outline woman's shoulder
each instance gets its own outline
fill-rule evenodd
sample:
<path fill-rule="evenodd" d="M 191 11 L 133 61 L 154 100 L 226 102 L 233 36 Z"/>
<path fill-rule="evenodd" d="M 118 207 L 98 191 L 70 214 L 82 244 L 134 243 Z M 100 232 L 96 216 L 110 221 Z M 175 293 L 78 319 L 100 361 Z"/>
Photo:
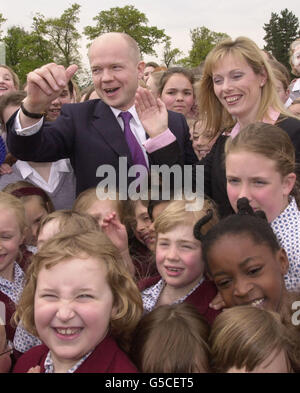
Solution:
<path fill-rule="evenodd" d="M 299 131 L 300 129 L 300 119 L 298 119 L 294 117 L 285 116 L 281 115 L 276 123 L 277 126 L 281 128 L 285 131 L 289 132 L 290 131 Z"/>

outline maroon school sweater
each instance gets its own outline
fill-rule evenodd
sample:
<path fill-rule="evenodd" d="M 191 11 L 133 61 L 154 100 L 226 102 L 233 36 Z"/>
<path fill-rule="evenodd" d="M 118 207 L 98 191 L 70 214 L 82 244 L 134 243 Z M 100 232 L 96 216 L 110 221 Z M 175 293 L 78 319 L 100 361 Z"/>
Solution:
<path fill-rule="evenodd" d="M 6 295 L 2 292 L 0 290 L 0 302 L 4 303 L 5 307 L 5 314 L 6 322 L 5 326 L 6 336 L 8 340 L 13 341 L 16 328 L 11 324 L 11 319 L 15 311 L 15 303 Z"/>
<path fill-rule="evenodd" d="M 211 325 L 216 317 L 220 312 L 209 307 L 209 304 L 214 298 L 217 294 L 217 290 L 215 285 L 211 280 L 205 279 L 199 287 L 191 294 L 184 301 L 196 307 L 200 314 L 204 316 L 208 323 Z M 161 279 L 161 275 L 157 275 L 143 280 L 141 280 L 138 285 L 141 292 L 142 291 L 154 285 Z"/>
<path fill-rule="evenodd" d="M 114 339 L 110 336 L 109 336 L 99 343 L 95 349 L 83 363 L 79 367 L 74 373 L 137 373 L 138 371 L 134 365 L 127 356 L 117 345 Z M 13 370 L 13 373 L 26 373 L 31 367 L 40 366 L 41 368 L 41 373 L 45 373 L 44 363 L 49 350 L 49 348 L 44 345 L 40 345 L 30 349 L 19 358 Z"/>

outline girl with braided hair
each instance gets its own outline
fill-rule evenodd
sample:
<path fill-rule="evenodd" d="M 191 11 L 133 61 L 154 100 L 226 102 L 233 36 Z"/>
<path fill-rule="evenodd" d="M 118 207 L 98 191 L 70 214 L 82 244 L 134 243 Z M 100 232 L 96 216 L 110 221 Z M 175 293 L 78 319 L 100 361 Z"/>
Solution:
<path fill-rule="evenodd" d="M 299 308 L 300 292 L 287 291 L 284 277 L 288 270 L 289 264 L 286 252 L 279 244 L 277 238 L 267 220 L 263 218 L 264 214 L 258 211 L 254 212 L 247 199 L 244 198 L 237 203 L 238 214 L 229 216 L 219 222 L 207 232 L 203 229 L 201 223 L 197 223 L 194 229 L 194 236 L 201 240 L 203 258 L 207 272 L 214 281 L 226 308 L 245 305 L 261 308 L 279 313 L 284 324 L 288 329 L 299 337 L 300 333 L 297 308 Z"/>

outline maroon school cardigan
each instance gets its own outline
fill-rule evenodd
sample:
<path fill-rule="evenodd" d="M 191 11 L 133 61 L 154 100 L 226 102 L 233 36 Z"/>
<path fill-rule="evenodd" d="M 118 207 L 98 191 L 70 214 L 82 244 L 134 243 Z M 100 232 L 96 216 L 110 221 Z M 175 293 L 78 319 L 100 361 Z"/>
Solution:
<path fill-rule="evenodd" d="M 99 343 L 95 349 L 83 363 L 79 367 L 74 373 L 138 373 L 138 371 L 134 365 L 127 356 L 117 345 L 114 339 L 110 336 L 109 336 Z M 44 363 L 49 350 L 45 345 L 40 345 L 30 349 L 19 358 L 13 370 L 13 373 L 26 373 L 31 367 L 40 366 L 41 368 L 41 373 L 45 373 Z"/>
<path fill-rule="evenodd" d="M 6 322 L 5 326 L 6 336 L 8 340 L 13 341 L 16 327 L 14 327 L 11 323 L 11 319 L 15 311 L 15 303 L 6 295 L 2 292 L 0 292 L 0 302 L 4 303 L 5 305 L 5 314 Z"/>
<path fill-rule="evenodd" d="M 186 298 L 184 302 L 191 304 L 196 307 L 200 314 L 204 316 L 208 323 L 211 325 L 216 317 L 221 311 L 215 310 L 209 307 L 209 304 L 214 298 L 217 294 L 217 290 L 215 285 L 211 280 L 205 279 L 199 287 L 191 294 Z M 154 285 L 161 279 L 161 275 L 156 275 L 156 276 L 141 280 L 138 284 L 140 291 L 142 291 Z"/>

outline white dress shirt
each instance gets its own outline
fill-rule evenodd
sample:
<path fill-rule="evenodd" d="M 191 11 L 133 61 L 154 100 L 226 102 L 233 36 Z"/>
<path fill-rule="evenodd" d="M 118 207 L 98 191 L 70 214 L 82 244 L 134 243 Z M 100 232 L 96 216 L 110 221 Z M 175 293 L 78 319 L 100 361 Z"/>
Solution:
<path fill-rule="evenodd" d="M 149 167 L 149 162 L 145 147 L 143 145 L 147 140 L 145 131 L 140 121 L 136 111 L 135 106 L 133 106 L 128 110 L 132 115 L 130 122 L 130 127 L 141 147 L 147 164 Z M 15 120 L 14 127 L 17 134 L 24 136 L 29 136 L 33 135 L 38 132 L 41 128 L 43 124 L 43 118 L 38 121 L 37 123 L 32 126 L 26 128 L 22 128 L 19 117 L 20 109 Z M 113 113 L 121 127 L 124 132 L 124 124 L 122 118 L 119 117 L 119 115 L 122 111 L 116 108 L 110 107 Z"/>
<path fill-rule="evenodd" d="M 71 165 L 68 159 L 62 159 L 55 162 L 52 162 L 48 182 L 32 167 L 25 161 L 18 160 L 15 165 L 20 172 L 24 180 L 27 180 L 34 183 L 36 185 L 41 188 L 46 192 L 53 193 L 57 187 L 61 179 L 63 172 L 72 172 Z"/>

